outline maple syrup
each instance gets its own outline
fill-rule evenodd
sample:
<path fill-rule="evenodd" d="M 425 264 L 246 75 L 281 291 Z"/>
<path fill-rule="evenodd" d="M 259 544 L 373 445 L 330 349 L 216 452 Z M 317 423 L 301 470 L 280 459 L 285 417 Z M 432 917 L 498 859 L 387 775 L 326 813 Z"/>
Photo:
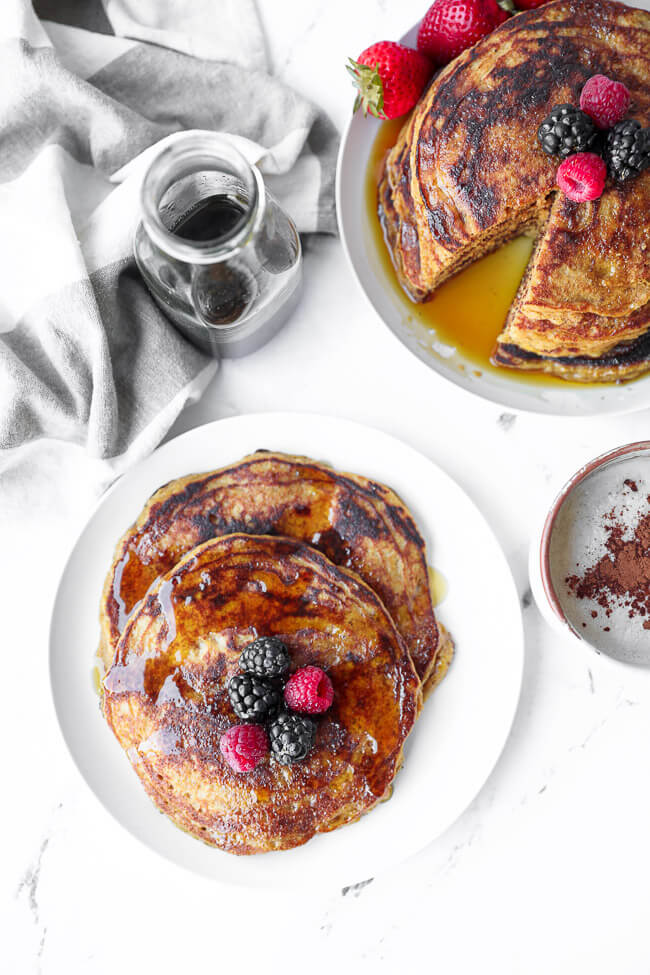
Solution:
<path fill-rule="evenodd" d="M 187 240 L 198 242 L 206 242 L 219 239 L 232 232 L 238 223 L 242 222 L 246 214 L 245 207 L 232 195 L 224 193 L 215 193 L 195 203 L 170 229 L 175 235 Z"/>
<path fill-rule="evenodd" d="M 101 697 L 101 690 L 102 676 L 99 665 L 95 665 L 92 669 L 91 674 L 91 678 L 93 689 L 96 694 Z"/>
<path fill-rule="evenodd" d="M 405 120 L 399 119 L 382 123 L 373 145 L 367 166 L 365 190 L 369 245 L 381 268 L 383 275 L 406 314 L 406 325 L 416 331 L 425 346 L 434 350 L 444 347 L 446 362 L 455 365 L 459 372 L 479 376 L 485 373 L 502 377 L 506 374 L 515 382 L 564 388 L 581 385 L 541 373 L 527 373 L 523 375 L 493 365 L 490 361 L 497 337 L 503 326 L 532 252 L 534 240 L 528 236 L 518 237 L 477 261 L 441 285 L 429 301 L 419 304 L 411 301 L 401 288 L 386 245 L 377 213 L 377 188 L 386 154 L 396 142 Z"/>
<path fill-rule="evenodd" d="M 449 586 L 447 579 L 441 572 L 432 566 L 427 566 L 429 583 L 432 600 L 432 604 L 434 608 L 438 607 L 444 600 L 448 594 Z"/>

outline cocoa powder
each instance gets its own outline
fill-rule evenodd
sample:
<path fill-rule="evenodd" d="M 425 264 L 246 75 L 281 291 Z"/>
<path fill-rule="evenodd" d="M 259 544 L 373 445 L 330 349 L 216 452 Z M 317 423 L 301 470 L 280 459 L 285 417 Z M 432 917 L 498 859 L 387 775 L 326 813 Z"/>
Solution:
<path fill-rule="evenodd" d="M 650 630 L 650 511 L 640 515 L 635 524 L 625 523 L 613 508 L 603 519 L 606 531 L 606 554 L 593 565 L 584 569 L 579 573 L 565 578 L 569 589 L 578 599 L 591 599 L 604 609 L 605 616 L 609 617 L 616 606 L 626 608 L 630 619 L 640 619 L 644 628 Z M 638 489 L 636 483 L 628 479 L 623 485 L 635 493 Z M 650 509 L 650 495 L 647 500 Z M 592 617 L 598 615 L 592 610 Z"/>

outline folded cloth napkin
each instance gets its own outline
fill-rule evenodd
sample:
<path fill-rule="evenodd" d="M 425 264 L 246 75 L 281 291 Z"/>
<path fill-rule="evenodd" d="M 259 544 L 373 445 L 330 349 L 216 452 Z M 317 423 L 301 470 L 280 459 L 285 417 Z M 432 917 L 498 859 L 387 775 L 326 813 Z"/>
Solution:
<path fill-rule="evenodd" d="M 300 232 L 335 232 L 334 179 L 337 136 L 330 121 L 310 103 L 266 73 L 264 40 L 253 0 L 194 0 L 190 3 L 149 0 L 34 0 L 4 0 L 0 17 L 0 224 L 0 461 L 10 458 L 12 468 L 25 447 L 43 437 L 83 444 L 93 456 L 107 459 L 115 473 L 151 450 L 165 434 L 185 404 L 199 397 L 218 366 L 180 336 L 153 302 L 133 263 L 132 237 L 139 218 L 138 193 L 143 172 L 158 143 L 173 133 L 196 128 L 231 133 L 250 160 L 258 163 L 272 192 L 292 215 Z"/>

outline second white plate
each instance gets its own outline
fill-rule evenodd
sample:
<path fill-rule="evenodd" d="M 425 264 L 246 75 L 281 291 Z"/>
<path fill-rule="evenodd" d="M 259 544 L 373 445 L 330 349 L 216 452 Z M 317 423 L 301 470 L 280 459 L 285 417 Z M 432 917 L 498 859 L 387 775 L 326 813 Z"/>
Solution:
<path fill-rule="evenodd" d="M 255 886 L 345 885 L 365 879 L 415 854 L 449 827 L 479 791 L 504 746 L 518 703 L 523 663 L 523 631 L 518 597 L 506 559 L 484 518 L 456 483 L 427 458 L 382 432 L 347 421 L 304 414 L 267 414 L 236 417 L 208 424 L 167 443 L 119 481 L 102 500 L 73 549 L 59 587 L 52 619 L 50 657 L 52 689 L 61 730 L 78 768 L 102 804 L 129 831 L 158 853 L 199 874 L 226 882 Z M 98 641 L 98 607 L 103 582 L 117 538 L 136 517 L 150 493 L 174 477 L 222 466 L 260 448 L 307 455 L 390 484 L 410 507 L 427 542 L 430 563 L 444 575 L 449 589 L 438 613 L 457 643 L 456 657 L 448 676 L 428 701 L 406 747 L 404 766 L 396 779 L 393 797 L 356 823 L 319 837 L 292 851 L 238 858 L 207 846 L 180 831 L 154 807 L 101 715 L 91 677 L 94 650 Z"/>

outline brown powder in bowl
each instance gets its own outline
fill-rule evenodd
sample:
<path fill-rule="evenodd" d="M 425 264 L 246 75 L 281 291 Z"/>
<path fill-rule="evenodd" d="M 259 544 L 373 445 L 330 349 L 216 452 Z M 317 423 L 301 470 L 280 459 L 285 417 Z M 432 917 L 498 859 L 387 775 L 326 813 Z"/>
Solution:
<path fill-rule="evenodd" d="M 627 608 L 630 619 L 642 619 L 644 628 L 650 630 L 650 511 L 641 515 L 634 524 L 624 523 L 612 510 L 604 516 L 607 554 L 581 573 L 567 577 L 566 582 L 570 591 L 579 599 L 589 599 L 599 603 L 608 618 L 615 607 Z M 636 483 L 628 479 L 623 484 L 635 493 L 638 489 Z M 647 500 L 650 507 L 650 495 Z"/>

